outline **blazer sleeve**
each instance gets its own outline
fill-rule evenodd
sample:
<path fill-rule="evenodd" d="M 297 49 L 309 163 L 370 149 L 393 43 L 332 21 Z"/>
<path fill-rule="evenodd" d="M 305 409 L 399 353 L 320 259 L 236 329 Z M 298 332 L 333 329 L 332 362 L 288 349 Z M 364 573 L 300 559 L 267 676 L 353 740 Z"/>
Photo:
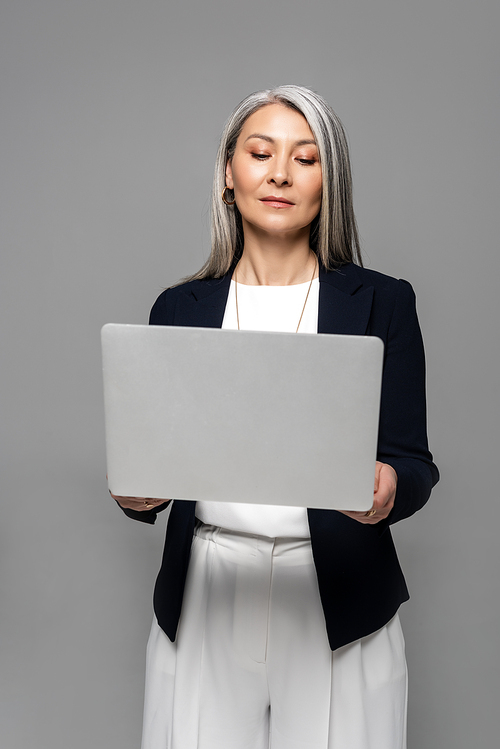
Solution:
<path fill-rule="evenodd" d="M 154 524 L 156 522 L 157 514 L 167 508 L 171 501 L 172 500 L 166 500 L 166 501 L 150 510 L 140 511 L 121 507 L 117 501 L 117 503 L 120 508 L 129 518 L 150 524 Z"/>
<path fill-rule="evenodd" d="M 428 449 L 426 417 L 425 368 L 424 348 L 416 311 L 415 295 L 409 282 L 400 280 L 386 341 L 382 386 L 378 449 L 378 460 L 391 465 L 396 471 L 398 478 L 397 490 L 394 507 L 387 519 L 382 521 L 376 526 L 381 534 L 389 525 L 412 515 L 426 503 L 433 487 L 439 479 L 439 472 Z"/>

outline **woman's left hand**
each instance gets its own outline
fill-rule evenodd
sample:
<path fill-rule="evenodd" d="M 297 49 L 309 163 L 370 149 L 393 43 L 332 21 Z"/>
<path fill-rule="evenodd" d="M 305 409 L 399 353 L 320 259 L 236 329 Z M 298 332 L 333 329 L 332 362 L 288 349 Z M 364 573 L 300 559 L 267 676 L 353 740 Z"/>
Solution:
<path fill-rule="evenodd" d="M 371 510 L 367 511 L 341 511 L 346 515 L 364 524 L 375 524 L 384 519 L 388 516 L 393 507 L 396 493 L 397 483 L 397 474 L 393 467 L 388 464 L 377 461 L 375 468 L 374 499 Z"/>

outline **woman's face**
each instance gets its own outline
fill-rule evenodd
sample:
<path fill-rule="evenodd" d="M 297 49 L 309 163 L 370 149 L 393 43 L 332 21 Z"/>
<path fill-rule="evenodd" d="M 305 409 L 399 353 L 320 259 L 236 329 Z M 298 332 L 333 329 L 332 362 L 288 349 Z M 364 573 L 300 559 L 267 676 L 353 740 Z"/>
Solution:
<path fill-rule="evenodd" d="M 237 206 L 242 216 L 244 229 L 252 228 L 272 234 L 296 234 L 308 227 L 321 210 L 322 176 L 317 146 L 307 121 L 300 113 L 281 104 L 271 104 L 263 107 L 248 117 L 238 138 L 233 158 L 226 166 L 226 184 L 234 193 Z"/>

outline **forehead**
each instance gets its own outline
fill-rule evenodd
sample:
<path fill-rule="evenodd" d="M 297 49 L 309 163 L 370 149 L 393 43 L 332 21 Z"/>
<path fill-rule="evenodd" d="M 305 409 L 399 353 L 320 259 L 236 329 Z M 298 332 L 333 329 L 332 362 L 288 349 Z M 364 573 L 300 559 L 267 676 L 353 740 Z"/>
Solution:
<path fill-rule="evenodd" d="M 276 140 L 285 140 L 296 141 L 310 139 L 314 137 L 305 117 L 297 111 L 281 104 L 277 103 L 264 106 L 248 117 L 244 124 L 238 140 L 242 143 L 252 134 L 259 134 L 268 136 Z"/>

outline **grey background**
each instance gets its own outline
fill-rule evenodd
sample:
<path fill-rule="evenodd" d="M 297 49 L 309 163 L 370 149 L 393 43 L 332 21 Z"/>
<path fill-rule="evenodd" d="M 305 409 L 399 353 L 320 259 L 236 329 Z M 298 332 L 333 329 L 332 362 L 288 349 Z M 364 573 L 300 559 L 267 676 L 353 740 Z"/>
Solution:
<path fill-rule="evenodd" d="M 0 527 L 1 745 L 7 749 L 135 749 L 139 747 L 145 647 L 152 614 L 151 595 L 162 547 L 165 518 L 154 529 L 132 522 L 120 513 L 106 492 L 99 339 L 105 321 L 143 323 L 160 289 L 201 266 L 208 248 L 208 198 L 216 146 L 223 121 L 237 102 L 254 89 L 290 82 L 311 86 L 331 101 L 347 128 L 352 150 L 356 209 L 368 266 L 410 280 L 416 289 L 428 360 L 429 435 L 443 478 L 426 509 L 394 530 L 413 599 L 401 609 L 410 670 L 409 749 L 460 749 L 495 746 L 499 734 L 498 555 L 498 284 L 499 112 L 498 5 L 495 0 L 341 0 L 334 2 L 199 0 L 174 4 L 158 0 L 2 0 L 0 21 L 1 133 L 2 510 Z"/>

